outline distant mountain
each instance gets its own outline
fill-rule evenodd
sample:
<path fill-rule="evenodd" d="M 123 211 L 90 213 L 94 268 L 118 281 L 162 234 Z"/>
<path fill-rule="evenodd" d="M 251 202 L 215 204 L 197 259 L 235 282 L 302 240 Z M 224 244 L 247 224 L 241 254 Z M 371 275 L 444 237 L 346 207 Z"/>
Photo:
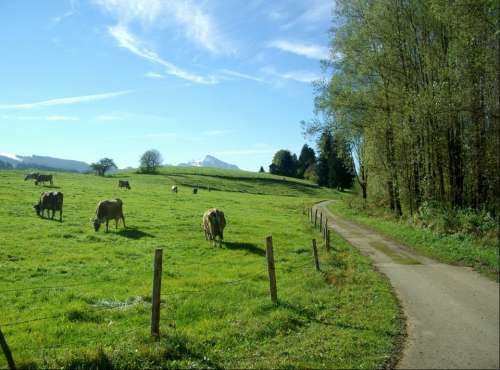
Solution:
<path fill-rule="evenodd" d="M 239 170 L 238 166 L 224 162 L 212 156 L 208 155 L 202 160 L 194 160 L 190 162 L 186 163 L 182 163 L 177 166 L 192 167 L 207 167 L 224 169 Z"/>
<path fill-rule="evenodd" d="M 86 163 L 80 161 L 63 159 L 51 157 L 34 155 L 30 156 L 23 156 L 7 153 L 0 152 L 0 168 L 7 168 L 24 169 L 29 168 L 47 170 L 59 170 L 75 172 L 86 172 L 90 170 L 90 166 Z"/>

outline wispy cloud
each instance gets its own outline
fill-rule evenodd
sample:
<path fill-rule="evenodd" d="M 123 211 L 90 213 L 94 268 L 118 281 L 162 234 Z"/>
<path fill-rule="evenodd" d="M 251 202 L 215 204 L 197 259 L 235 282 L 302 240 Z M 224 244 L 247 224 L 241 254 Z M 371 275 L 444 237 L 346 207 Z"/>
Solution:
<path fill-rule="evenodd" d="M 261 83 L 265 82 L 264 80 L 258 77 L 253 76 L 235 71 L 227 69 L 220 69 L 219 72 L 226 75 L 243 79 L 252 80 L 252 81 L 261 82 Z"/>
<path fill-rule="evenodd" d="M 318 25 L 322 25 L 331 21 L 335 2 L 328 0 L 310 0 L 305 3 L 306 8 L 296 17 L 291 21 L 281 26 L 282 29 L 286 30 L 296 26 L 300 26 L 303 28 L 311 29 L 318 26 Z"/>
<path fill-rule="evenodd" d="M 105 112 L 94 117 L 93 116 L 93 120 L 98 121 L 122 121 L 127 120 L 153 121 L 157 122 L 159 121 L 164 122 L 170 118 L 162 116 L 151 114 L 137 113 L 118 111 L 113 111 L 111 112 Z"/>
<path fill-rule="evenodd" d="M 56 24 L 61 22 L 62 20 L 66 18 L 74 15 L 75 13 L 75 12 L 71 10 L 71 11 L 66 12 L 63 14 L 62 15 L 51 18 L 51 21 Z"/>
<path fill-rule="evenodd" d="M 42 116 L 24 116 L 26 115 L 19 116 L 17 115 L 13 116 L 3 115 L 2 114 L 1 119 L 6 120 L 29 121 L 80 121 L 79 117 L 73 116 L 56 115 Z"/>
<path fill-rule="evenodd" d="M 134 90 L 126 90 L 122 91 L 113 92 L 98 94 L 81 96 L 61 98 L 53 99 L 30 103 L 6 104 L 0 104 L 0 110 L 19 109 L 27 109 L 40 108 L 61 105 L 67 105 L 98 101 L 103 100 L 109 99 L 121 96 L 132 93 Z"/>
<path fill-rule="evenodd" d="M 108 30 L 112 37 L 118 41 L 120 47 L 124 48 L 136 55 L 151 62 L 161 65 L 165 68 L 167 74 L 199 84 L 217 84 L 218 80 L 212 76 L 203 76 L 195 74 L 185 70 L 162 58 L 154 51 L 145 46 L 141 40 L 140 40 L 134 35 L 123 25 L 109 26 Z"/>
<path fill-rule="evenodd" d="M 77 117 L 71 116 L 55 115 L 51 115 L 44 118 L 48 121 L 79 121 L 79 118 Z"/>
<path fill-rule="evenodd" d="M 63 20 L 76 14 L 77 14 L 78 2 L 77 0 L 70 0 L 69 3 L 69 7 L 70 9 L 61 15 L 57 16 L 51 18 L 51 22 L 55 24 L 59 23 Z"/>
<path fill-rule="evenodd" d="M 307 71 L 292 71 L 284 73 L 276 71 L 274 67 L 269 66 L 262 68 L 262 71 L 270 75 L 281 78 L 281 79 L 290 80 L 303 83 L 311 83 L 321 79 L 321 76 L 313 72 Z"/>
<path fill-rule="evenodd" d="M 221 35 L 215 22 L 211 16 L 204 10 L 198 1 L 186 0 L 181 1 L 177 0 L 94 0 L 94 3 L 116 17 L 119 25 L 127 25 L 136 22 L 138 22 L 144 25 L 156 26 L 160 29 L 168 27 L 176 31 L 180 30 L 184 37 L 200 47 L 214 54 L 230 54 L 236 52 L 233 46 Z"/>
<path fill-rule="evenodd" d="M 313 59 L 317 59 L 319 60 L 328 58 L 329 52 L 328 48 L 319 45 L 298 43 L 284 40 L 276 40 L 269 43 L 269 47 L 275 48 L 280 50 Z"/>
<path fill-rule="evenodd" d="M 153 79 L 164 79 L 165 77 L 165 76 L 159 73 L 153 72 L 147 72 L 145 75 L 145 77 Z"/>

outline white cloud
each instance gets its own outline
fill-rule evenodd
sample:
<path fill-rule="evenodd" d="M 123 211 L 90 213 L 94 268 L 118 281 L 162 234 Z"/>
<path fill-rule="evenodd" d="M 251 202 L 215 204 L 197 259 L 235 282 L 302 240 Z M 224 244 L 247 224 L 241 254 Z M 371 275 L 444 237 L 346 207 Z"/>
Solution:
<path fill-rule="evenodd" d="M 94 0 L 95 4 L 115 16 L 119 25 L 127 25 L 131 23 L 138 22 L 144 25 L 151 25 L 159 27 L 157 28 L 169 27 L 175 30 L 180 30 L 184 37 L 200 47 L 214 54 L 230 54 L 235 52 L 234 48 L 221 35 L 214 21 L 206 11 L 201 7 L 199 2 L 188 0 L 178 1 L 180 0 Z"/>
<path fill-rule="evenodd" d="M 149 72 L 145 74 L 145 77 L 153 79 L 164 79 L 165 77 L 165 76 L 159 73 L 153 72 Z"/>
<path fill-rule="evenodd" d="M 68 17 L 72 16 L 76 13 L 73 11 L 69 11 L 59 16 L 54 17 L 50 20 L 54 23 L 59 23 L 64 19 Z"/>
<path fill-rule="evenodd" d="M 246 79 L 258 82 L 265 82 L 263 79 L 253 76 L 235 71 L 226 69 L 220 69 L 219 72 L 229 76 L 237 77 L 239 78 Z"/>
<path fill-rule="evenodd" d="M 262 67 L 262 71 L 271 75 L 278 77 L 282 79 L 291 80 L 298 82 L 305 83 L 311 83 L 321 79 L 321 76 L 315 73 L 308 71 L 292 71 L 284 73 L 276 71 L 273 67 Z"/>
<path fill-rule="evenodd" d="M 79 121 L 79 118 L 77 117 L 71 116 L 55 115 L 51 115 L 46 117 L 45 116 L 45 120 L 50 121 Z"/>
<path fill-rule="evenodd" d="M 317 59 L 319 60 L 323 59 L 327 59 L 329 55 L 329 51 L 326 47 L 318 45 L 310 44 L 309 45 L 301 43 L 294 42 L 283 40 L 276 40 L 269 43 L 269 46 L 283 51 L 288 52 L 313 59 Z"/>
<path fill-rule="evenodd" d="M 24 115 L 20 116 L 16 115 L 12 116 L 3 115 L 2 118 L 5 119 L 20 121 L 79 121 L 79 118 L 74 116 L 55 115 L 43 116 L 26 116 Z"/>
<path fill-rule="evenodd" d="M 109 26 L 108 29 L 109 33 L 118 41 L 120 47 L 124 48 L 137 55 L 151 62 L 161 65 L 166 68 L 166 73 L 195 83 L 204 84 L 215 84 L 219 82 L 214 76 L 201 76 L 185 70 L 162 58 L 154 51 L 145 46 L 141 40 L 128 31 L 126 27 L 122 25 L 118 25 L 116 26 Z"/>
<path fill-rule="evenodd" d="M 27 109 L 40 108 L 52 106 L 63 105 L 77 104 L 87 102 L 91 102 L 103 100 L 112 98 L 128 94 L 134 91 L 131 90 L 123 90 L 125 91 L 120 91 L 100 94 L 81 96 L 61 98 L 53 99 L 31 103 L 9 104 L 0 104 L 0 109 L 4 110 L 9 109 Z"/>
<path fill-rule="evenodd" d="M 304 3 L 306 7 L 304 11 L 299 14 L 296 18 L 280 27 L 285 30 L 297 26 L 305 27 L 309 29 L 319 26 L 322 27 L 326 23 L 330 22 L 332 18 L 335 2 L 330 0 L 310 0 Z"/>

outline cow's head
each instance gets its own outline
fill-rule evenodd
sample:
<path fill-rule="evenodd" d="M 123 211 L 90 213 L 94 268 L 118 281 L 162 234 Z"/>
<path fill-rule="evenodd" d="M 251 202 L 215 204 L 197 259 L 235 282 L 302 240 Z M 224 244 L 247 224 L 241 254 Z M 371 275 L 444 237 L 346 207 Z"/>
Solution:
<path fill-rule="evenodd" d="M 94 230 L 97 232 L 98 231 L 101 225 L 101 221 L 97 218 L 95 218 L 94 220 L 93 218 L 93 222 Z"/>
<path fill-rule="evenodd" d="M 37 215 L 40 216 L 41 210 L 41 204 L 39 203 L 34 205 L 33 206 L 34 210 L 35 209 Z"/>

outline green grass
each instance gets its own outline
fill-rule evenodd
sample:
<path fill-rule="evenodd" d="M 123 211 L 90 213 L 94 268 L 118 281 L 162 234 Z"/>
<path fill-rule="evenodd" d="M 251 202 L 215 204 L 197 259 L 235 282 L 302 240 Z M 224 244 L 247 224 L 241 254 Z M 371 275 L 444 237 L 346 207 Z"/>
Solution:
<path fill-rule="evenodd" d="M 499 267 L 499 251 L 498 246 L 486 244 L 470 236 L 458 235 L 446 235 L 435 233 L 430 230 L 418 228 L 407 222 L 390 217 L 385 217 L 382 213 L 372 209 L 367 211 L 355 206 L 351 196 L 346 194 L 330 204 L 329 208 L 333 213 L 369 227 L 423 254 L 446 263 L 459 265 L 470 266 L 489 277 L 498 279 Z"/>
<path fill-rule="evenodd" d="M 0 326 L 20 367 L 111 368 L 186 368 L 190 367 L 259 368 L 265 367 L 340 368 L 377 368 L 386 363 L 401 332 L 397 302 L 386 279 L 374 271 L 369 261 L 336 236 L 332 235 L 336 252 L 329 255 L 320 247 L 322 273 L 314 272 L 311 254 L 311 238 L 320 236 L 310 227 L 303 212 L 304 206 L 337 195 L 306 182 L 234 171 L 166 168 L 157 176 L 126 173 L 107 178 L 56 172 L 54 186 L 65 194 L 64 222 L 38 218 L 32 208 L 40 193 L 51 189 L 24 182 L 22 171 L 0 171 L 0 297 L 2 301 Z M 113 221 L 109 233 L 94 231 L 90 221 L 98 201 L 117 197 L 122 198 L 128 229 L 115 231 Z M 155 248 L 164 248 L 160 341 L 150 339 L 152 259 Z M 226 213 L 227 224 L 224 247 L 216 248 L 204 240 L 201 224 L 202 212 L 215 205 Z M 275 307 L 270 302 L 265 259 L 264 238 L 273 235 L 277 275 L 279 304 Z M 132 191 L 117 188 L 117 178 L 129 178 Z M 202 190 L 195 196 L 187 185 L 210 186 L 214 191 Z M 170 186 L 180 183 L 179 194 L 170 193 Z M 4 358 L 0 355 L 0 368 L 7 367 Z"/>

